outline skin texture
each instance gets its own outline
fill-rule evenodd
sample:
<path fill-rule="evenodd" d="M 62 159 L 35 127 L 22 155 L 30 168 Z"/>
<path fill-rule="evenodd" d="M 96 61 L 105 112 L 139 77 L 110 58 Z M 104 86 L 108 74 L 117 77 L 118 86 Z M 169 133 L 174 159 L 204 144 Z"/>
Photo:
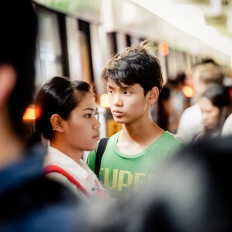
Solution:
<path fill-rule="evenodd" d="M 51 141 L 51 146 L 56 148 L 73 159 L 78 162 L 82 156 L 84 151 L 94 150 L 100 137 L 99 127 L 100 129 L 100 123 L 96 117 L 97 113 L 97 105 L 95 101 L 94 95 L 91 93 L 86 93 L 79 105 L 73 110 L 71 112 L 67 120 L 62 119 L 59 115 L 56 114 L 52 115 L 51 120 L 52 125 L 55 132 L 54 137 Z"/>

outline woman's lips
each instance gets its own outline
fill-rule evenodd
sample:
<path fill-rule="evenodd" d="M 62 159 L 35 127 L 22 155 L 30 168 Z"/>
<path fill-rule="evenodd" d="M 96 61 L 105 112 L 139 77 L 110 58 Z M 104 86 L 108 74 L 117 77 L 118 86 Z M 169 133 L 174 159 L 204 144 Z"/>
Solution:
<path fill-rule="evenodd" d="M 100 139 L 100 136 L 98 135 L 96 136 L 94 136 L 93 139 L 98 140 Z"/>

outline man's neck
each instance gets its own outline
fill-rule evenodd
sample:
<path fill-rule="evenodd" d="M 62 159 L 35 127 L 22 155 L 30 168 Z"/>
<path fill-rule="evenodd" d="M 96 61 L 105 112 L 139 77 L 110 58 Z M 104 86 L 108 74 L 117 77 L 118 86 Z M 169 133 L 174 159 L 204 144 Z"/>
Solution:
<path fill-rule="evenodd" d="M 147 131 L 146 128 L 142 128 L 142 127 L 136 131 L 132 131 L 131 128 L 128 131 L 128 127 L 124 127 L 121 132 L 118 141 L 117 146 L 120 151 L 124 154 L 129 155 L 134 155 L 142 152 L 149 146 L 159 138 L 164 132 L 164 131 L 155 124 L 153 122 L 153 125 L 152 123 Z"/>
<path fill-rule="evenodd" d="M 128 143 L 135 142 L 141 144 L 150 144 L 151 142 L 156 140 L 164 131 L 159 127 L 152 121 L 149 121 L 149 123 L 147 122 L 143 125 L 139 124 L 141 125 L 135 124 L 134 126 L 132 125 L 122 125 L 122 131 L 120 136 L 123 142 L 124 141 L 128 141 Z"/>

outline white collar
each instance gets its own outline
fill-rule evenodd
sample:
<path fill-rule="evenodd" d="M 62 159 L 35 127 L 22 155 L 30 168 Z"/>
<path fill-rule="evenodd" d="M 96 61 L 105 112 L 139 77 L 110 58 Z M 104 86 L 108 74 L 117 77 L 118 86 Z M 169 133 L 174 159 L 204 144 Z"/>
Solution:
<path fill-rule="evenodd" d="M 76 162 L 71 158 L 60 151 L 54 147 L 48 146 L 48 153 L 45 158 L 45 162 L 44 166 L 52 165 L 56 165 L 63 169 L 73 176 L 76 179 L 87 179 L 87 178 L 89 174 L 81 165 Z M 80 162 L 84 165 L 82 166 L 86 166 L 86 165 L 81 159 Z"/>

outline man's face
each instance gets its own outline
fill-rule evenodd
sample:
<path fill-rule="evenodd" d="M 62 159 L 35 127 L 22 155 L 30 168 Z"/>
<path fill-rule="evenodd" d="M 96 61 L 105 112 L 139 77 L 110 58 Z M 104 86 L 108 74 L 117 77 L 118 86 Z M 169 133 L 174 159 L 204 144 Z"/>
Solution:
<path fill-rule="evenodd" d="M 130 86 L 124 85 L 120 87 L 114 82 L 109 78 L 107 81 L 107 90 L 109 98 L 109 102 L 112 114 L 115 121 L 119 123 L 123 123 L 125 124 L 133 122 L 142 117 L 148 112 L 150 111 L 150 106 L 147 102 L 147 99 L 145 95 L 144 97 L 144 90 L 139 84 L 135 84 Z"/>

